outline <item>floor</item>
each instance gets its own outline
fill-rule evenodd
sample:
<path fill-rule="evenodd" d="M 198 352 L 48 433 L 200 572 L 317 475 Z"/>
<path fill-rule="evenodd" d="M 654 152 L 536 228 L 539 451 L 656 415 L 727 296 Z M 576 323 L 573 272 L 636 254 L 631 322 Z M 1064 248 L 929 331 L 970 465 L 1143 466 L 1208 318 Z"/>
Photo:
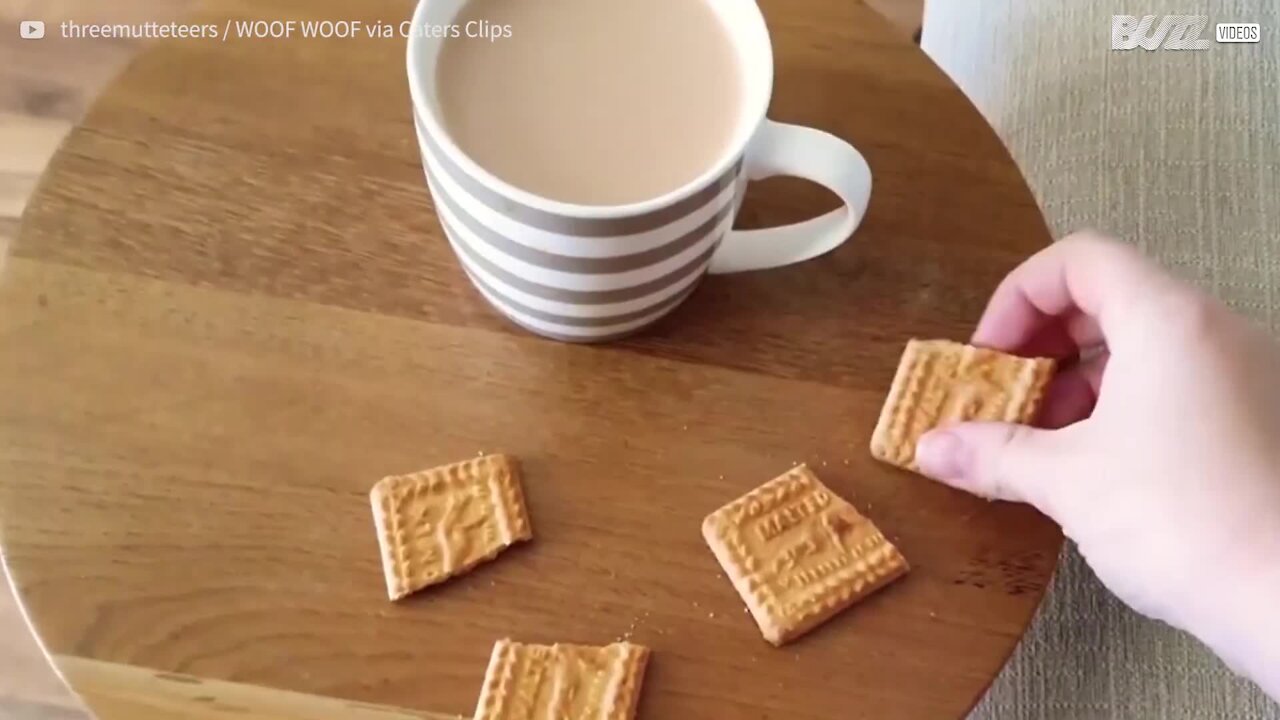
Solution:
<path fill-rule="evenodd" d="M 142 46 L 136 41 L 77 39 L 68 40 L 57 37 L 57 25 L 66 19 L 81 22 L 166 22 L 178 18 L 195 0 L 6 0 L 0 3 L 0 148 L 5 149 L 0 155 L 0 270 L 26 201 L 59 143 L 86 109 L 97 91 L 108 82 Z M 21 614 L 4 581 L 0 586 L 0 720 L 78 720 L 89 717 L 50 670 L 39 647 L 27 630 Z M 925 0 L 864 0 L 909 36 L 918 32 Z M 45 22 L 47 35 L 43 40 L 23 40 L 16 29 L 22 20 L 39 18 Z"/>

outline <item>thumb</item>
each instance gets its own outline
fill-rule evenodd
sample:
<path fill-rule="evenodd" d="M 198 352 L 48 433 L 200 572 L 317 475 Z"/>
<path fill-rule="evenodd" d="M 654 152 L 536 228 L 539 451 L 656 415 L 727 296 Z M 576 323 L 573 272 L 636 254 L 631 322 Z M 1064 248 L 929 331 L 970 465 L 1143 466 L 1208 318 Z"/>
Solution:
<path fill-rule="evenodd" d="M 1052 516 L 1050 495 L 1056 484 L 1051 480 L 1060 464 L 1061 454 L 1057 447 L 1056 432 L 1014 424 L 991 422 L 970 422 L 950 426 L 927 433 L 919 440 L 916 450 L 916 463 L 922 473 L 948 485 L 990 499 L 1030 503 L 1046 514 Z"/>

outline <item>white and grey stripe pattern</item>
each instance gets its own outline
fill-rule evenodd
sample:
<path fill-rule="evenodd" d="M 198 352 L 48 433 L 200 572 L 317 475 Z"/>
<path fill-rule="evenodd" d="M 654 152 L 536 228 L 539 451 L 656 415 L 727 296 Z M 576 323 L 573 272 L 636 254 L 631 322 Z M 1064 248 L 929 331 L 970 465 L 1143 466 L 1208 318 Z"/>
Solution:
<path fill-rule="evenodd" d="M 598 342 L 628 335 L 661 318 L 691 293 L 706 270 L 714 252 L 733 222 L 746 180 L 740 162 L 696 192 L 668 206 L 635 216 L 602 218 L 571 217 L 520 203 L 486 186 L 451 160 L 426 133 L 422 122 L 415 117 L 427 180 L 439 221 L 462 266 L 482 295 L 508 318 L 532 332 L 555 339 L 579 342 Z"/>

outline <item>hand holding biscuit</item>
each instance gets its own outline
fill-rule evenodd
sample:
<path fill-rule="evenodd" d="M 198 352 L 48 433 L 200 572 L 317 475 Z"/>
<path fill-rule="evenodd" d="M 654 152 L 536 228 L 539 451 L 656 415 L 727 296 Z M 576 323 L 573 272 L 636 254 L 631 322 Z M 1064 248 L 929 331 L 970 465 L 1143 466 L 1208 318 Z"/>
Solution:
<path fill-rule="evenodd" d="M 1030 503 L 1059 523 L 1104 583 L 1134 609 L 1193 633 L 1270 694 L 1280 699 L 1280 616 L 1274 609 L 1280 588 L 1280 354 L 1275 341 L 1221 304 L 1169 275 L 1128 246 L 1090 234 L 1076 234 L 1037 254 L 1011 273 L 997 289 L 973 337 L 973 344 L 1022 355 L 1059 358 L 1063 368 L 1050 384 L 1037 428 L 1001 423 L 962 423 L 930 432 L 918 443 L 916 461 L 922 472 L 955 487 L 990 498 Z"/>

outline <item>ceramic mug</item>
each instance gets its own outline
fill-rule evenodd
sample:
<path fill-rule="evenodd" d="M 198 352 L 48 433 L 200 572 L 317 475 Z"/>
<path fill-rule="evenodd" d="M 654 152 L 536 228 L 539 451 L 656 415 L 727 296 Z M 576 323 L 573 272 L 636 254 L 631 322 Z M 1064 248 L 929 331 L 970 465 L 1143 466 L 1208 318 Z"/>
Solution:
<path fill-rule="evenodd" d="M 443 40 L 426 32 L 410 31 L 407 55 L 408 79 L 425 173 L 439 221 L 464 270 L 480 293 L 508 319 L 537 334 L 563 341 L 598 342 L 629 335 L 660 319 L 688 297 L 704 274 L 773 268 L 813 258 L 840 246 L 852 233 L 865 213 L 871 188 L 871 173 L 862 155 L 845 141 L 819 130 L 773 122 L 765 117 L 772 90 L 773 57 L 766 25 L 756 3 L 739 0 L 707 0 L 729 32 L 745 88 L 740 113 L 727 150 L 692 182 L 644 202 L 613 206 L 574 205 L 541 197 L 503 182 L 464 154 L 445 131 L 436 94 L 436 67 Z M 731 229 L 748 181 L 781 175 L 805 178 L 831 189 L 843 202 L 843 208 L 794 225 L 747 231 Z M 450 24 L 467 0 L 419 0 L 410 30 Z"/>

